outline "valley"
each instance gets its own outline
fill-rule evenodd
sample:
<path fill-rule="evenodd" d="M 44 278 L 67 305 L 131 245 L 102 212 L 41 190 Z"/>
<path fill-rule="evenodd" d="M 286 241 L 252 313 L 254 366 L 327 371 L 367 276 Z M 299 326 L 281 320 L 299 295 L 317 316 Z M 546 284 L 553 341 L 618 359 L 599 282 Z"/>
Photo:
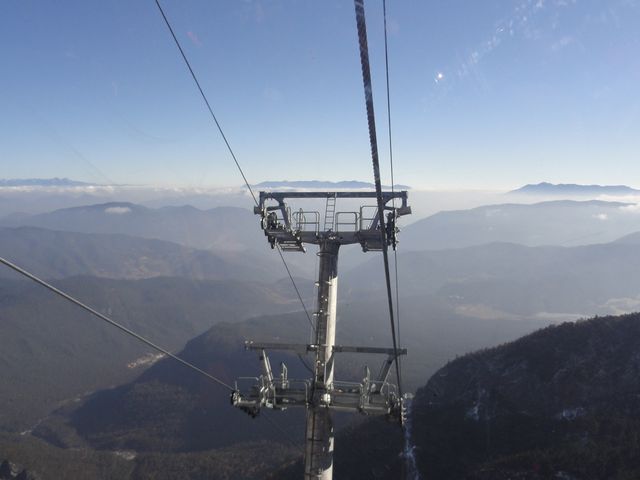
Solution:
<path fill-rule="evenodd" d="M 78 468 L 72 452 L 85 451 L 89 468 L 101 470 L 94 478 L 155 478 L 159 471 L 183 471 L 187 478 L 199 478 L 204 471 L 212 478 L 232 478 L 230 471 L 241 472 L 248 478 L 298 478 L 301 467 L 298 449 L 304 427 L 304 412 L 295 409 L 276 416 L 263 412 L 272 420 L 254 419 L 229 406 L 228 392 L 167 359 L 155 354 L 38 288 L 5 271 L 1 286 L 0 318 L 4 322 L 0 360 L 3 364 L 1 426 L 11 460 L 41 472 L 54 468 Z M 84 213 L 109 208 L 102 205 L 38 216 L 40 224 L 25 216 L 25 224 L 0 228 L 0 244 L 7 255 L 53 281 L 57 286 L 230 384 L 239 376 L 254 375 L 259 366 L 257 354 L 243 350 L 244 340 L 306 343 L 310 327 L 287 278 L 265 261 L 255 262 L 266 245 L 246 245 L 244 253 L 201 250 L 143 230 L 144 221 L 95 227 L 83 223 Z M 578 245 L 535 246 L 499 241 L 446 249 L 399 250 L 398 267 L 402 275 L 400 341 L 410 352 L 402 364 L 406 389 L 421 392 L 442 375 L 442 366 L 513 341 L 533 331 L 568 320 L 633 311 L 640 291 L 639 245 L 629 223 L 627 236 L 609 243 Z M 348 264 L 340 279 L 338 342 L 378 347 L 389 345 L 384 293 L 376 280 L 379 259 L 367 258 Z M 336 468 L 344 479 L 374 474 L 382 478 L 395 478 L 403 439 L 397 438 L 394 448 L 377 451 L 376 442 L 354 454 L 358 436 L 396 438 L 395 428 L 390 424 L 338 416 L 340 453 L 336 455 Z M 337 374 L 341 380 L 359 380 L 364 362 L 375 370 L 380 358 L 343 354 Z M 291 378 L 304 378 L 309 374 L 296 356 L 271 354 L 273 365 L 286 361 Z M 423 395 L 419 392 L 413 417 L 416 446 L 421 443 Z M 301 266 L 299 281 L 308 309 L 313 305 L 313 286 Z M 573 218 L 576 209 L 587 208 L 583 228 L 590 229 L 593 203 L 571 205 L 562 221 Z M 36 459 L 28 453 L 43 448 L 76 464 L 63 467 L 45 455 Z M 541 219 L 559 215 L 554 202 L 537 205 L 534 215 Z M 492 224 L 494 217 L 483 215 L 485 226 L 477 227 L 478 218 L 469 223 L 464 238 L 474 238 L 474 231 Z M 231 226 L 219 235 L 232 239 L 241 236 L 245 225 Z M 457 212 L 450 217 L 451 236 L 460 228 Z M 596 204 L 597 208 L 620 210 L 620 204 Z M 526 223 L 534 222 L 520 212 L 519 217 Z M 369 465 L 369 474 L 362 471 L 360 463 Z M 418 221 L 406 230 L 423 228 Z M 129 204 L 130 215 L 141 210 Z"/>

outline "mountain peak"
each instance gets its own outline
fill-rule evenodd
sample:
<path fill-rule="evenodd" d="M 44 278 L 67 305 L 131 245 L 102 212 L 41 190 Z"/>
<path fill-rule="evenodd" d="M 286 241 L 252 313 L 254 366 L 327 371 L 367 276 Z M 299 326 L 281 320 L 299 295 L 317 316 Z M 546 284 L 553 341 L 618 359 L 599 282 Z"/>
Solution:
<path fill-rule="evenodd" d="M 52 178 L 44 179 L 39 178 L 17 179 L 0 179 L 0 187 L 23 187 L 27 186 L 31 187 L 35 186 L 46 187 L 53 187 L 88 186 L 97 184 L 83 182 L 69 179 L 67 178 L 61 178 L 56 177 Z"/>
<path fill-rule="evenodd" d="M 600 195 L 607 194 L 614 195 L 635 194 L 640 193 L 640 191 L 625 185 L 600 185 L 594 184 L 590 185 L 572 184 L 554 184 L 547 182 L 542 182 L 537 184 L 529 184 L 509 192 L 507 194 L 521 194 L 544 195 Z"/>

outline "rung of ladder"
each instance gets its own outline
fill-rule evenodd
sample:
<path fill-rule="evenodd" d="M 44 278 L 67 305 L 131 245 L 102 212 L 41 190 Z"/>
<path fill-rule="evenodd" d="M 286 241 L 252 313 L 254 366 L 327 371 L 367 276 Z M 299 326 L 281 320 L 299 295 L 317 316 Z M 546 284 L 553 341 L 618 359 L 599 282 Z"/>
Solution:
<path fill-rule="evenodd" d="M 326 197 L 325 215 L 324 224 L 324 231 L 334 230 L 335 215 L 336 199 L 336 194 Z"/>

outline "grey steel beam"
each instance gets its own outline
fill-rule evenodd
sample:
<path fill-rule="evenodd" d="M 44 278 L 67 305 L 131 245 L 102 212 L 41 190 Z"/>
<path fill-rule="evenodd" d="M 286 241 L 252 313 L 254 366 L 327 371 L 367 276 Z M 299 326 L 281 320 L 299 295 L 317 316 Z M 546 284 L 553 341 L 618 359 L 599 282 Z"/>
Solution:
<path fill-rule="evenodd" d="M 395 351 L 393 348 L 377 347 L 370 347 L 348 346 L 344 346 L 336 345 L 332 348 L 334 352 L 347 353 L 357 353 L 374 354 L 378 354 L 395 355 Z M 398 355 L 406 355 L 408 350 L 404 348 L 400 349 L 400 348 L 396 350 Z"/>
<path fill-rule="evenodd" d="M 293 351 L 297 353 L 306 353 L 318 351 L 318 345 L 312 344 L 283 343 L 273 342 L 263 342 L 245 341 L 245 348 L 249 350 L 276 350 Z M 395 355 L 394 348 L 378 347 L 334 345 L 332 351 L 342 353 L 358 353 Z M 396 351 L 398 355 L 407 355 L 407 348 L 400 348 Z"/>
<path fill-rule="evenodd" d="M 291 351 L 304 354 L 309 352 L 313 352 L 317 350 L 317 346 L 308 344 L 283 343 L 261 342 L 245 341 L 245 348 L 249 350 L 278 350 Z"/>
<path fill-rule="evenodd" d="M 260 192 L 260 200 L 271 199 L 279 201 L 288 198 L 326 198 L 334 195 L 337 198 L 377 198 L 376 191 L 335 191 L 331 192 L 327 191 L 311 192 L 305 192 L 293 191 L 291 192 Z M 397 192 L 383 191 L 383 199 L 390 200 L 393 198 L 407 199 L 407 191 L 395 191 Z"/>

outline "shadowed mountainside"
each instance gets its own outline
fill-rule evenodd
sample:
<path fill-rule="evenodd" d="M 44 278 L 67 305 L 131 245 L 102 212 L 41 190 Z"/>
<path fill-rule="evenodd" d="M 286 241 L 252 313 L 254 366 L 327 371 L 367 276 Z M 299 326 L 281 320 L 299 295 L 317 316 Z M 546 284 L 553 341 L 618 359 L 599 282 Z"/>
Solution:
<path fill-rule="evenodd" d="M 344 480 L 376 479 L 386 480 L 410 479 L 406 475 L 402 456 L 403 442 L 403 431 L 399 424 L 382 418 L 367 418 L 353 424 L 338 432 L 335 440 L 334 463 L 334 478 Z M 298 480 L 304 477 L 304 460 L 299 458 L 289 465 L 272 470 L 266 478 L 270 480 Z"/>
<path fill-rule="evenodd" d="M 245 414 L 229 406 L 229 392 L 168 359 L 156 364 L 134 381 L 117 388 L 98 392 L 77 405 L 62 409 L 36 429 L 36 434 L 57 445 L 76 446 L 86 443 L 98 449 L 148 451 L 193 451 L 224 447 L 236 443 L 275 435 L 272 425 L 251 419 Z M 405 388 L 410 389 L 425 382 L 431 372 L 448 359 L 481 346 L 496 344 L 537 328 L 532 323 L 502 320 L 488 321 L 455 316 L 427 303 L 405 303 L 405 316 L 423 316 L 422 321 L 404 322 L 403 330 L 411 355 L 405 362 Z M 255 318 L 234 324 L 221 323 L 189 342 L 180 355 L 230 384 L 239 376 L 256 376 L 260 371 L 257 353 L 244 351 L 244 340 L 287 342 L 307 342 L 310 329 L 302 313 Z M 338 330 L 338 343 L 348 345 L 390 346 L 388 319 L 380 315 L 377 304 L 345 304 Z M 360 380 L 365 363 L 370 365 L 375 372 L 384 359 L 377 356 L 342 354 L 336 374 L 340 380 Z M 303 415 L 299 408 L 273 416 L 298 441 L 303 433 Z M 291 378 L 307 378 L 309 374 L 294 356 L 281 355 L 274 351 L 269 354 L 276 373 L 280 360 L 286 360 Z M 429 318 L 424 318 L 426 307 Z"/>
<path fill-rule="evenodd" d="M 414 450 L 422 478 L 490 480 L 564 478 L 637 478 L 640 471 L 640 406 L 637 393 L 640 389 L 640 314 L 617 317 L 604 317 L 546 328 L 507 344 L 460 357 L 440 369 L 416 395 L 411 414 Z M 73 413 L 75 424 L 84 418 L 84 435 L 110 449 L 143 442 L 178 452 L 188 445 L 177 443 L 166 432 L 181 432 L 193 417 L 180 420 L 174 414 L 183 408 L 200 418 L 202 425 L 192 424 L 194 438 L 208 443 L 225 429 L 203 413 L 214 406 L 195 403 L 188 390 L 220 396 L 194 377 L 180 380 L 163 361 L 148 371 L 124 393 L 114 389 L 95 396 Z M 258 472 L 265 478 L 298 479 L 302 466 L 295 453 L 274 445 L 266 450 L 240 443 L 229 448 L 188 453 L 137 453 L 129 463 L 128 478 L 154 478 L 160 471 L 183 472 L 183 478 L 198 478 L 203 471 L 243 472 L 248 465 L 266 466 Z M 403 467 L 401 455 L 402 439 L 397 428 L 378 419 L 359 422 L 338 433 L 335 471 L 339 478 L 402 478 Z M 224 324 L 203 335 L 188 345 L 211 360 L 207 368 L 226 378 L 234 373 L 216 360 L 233 355 L 239 338 Z M 102 401 L 111 407 L 140 404 L 146 398 L 158 419 L 149 425 L 149 414 L 134 420 L 143 429 L 93 429 L 107 421 L 99 414 L 109 410 L 96 409 Z M 128 470 L 107 450 L 89 453 L 103 464 L 111 457 L 109 469 Z M 275 435 L 272 427 L 246 419 L 253 436 Z M 135 383 L 152 385 L 163 382 L 172 402 L 155 390 L 136 392 Z M 275 418 L 293 437 L 302 430 L 279 415 Z M 25 449 L 15 446 L 11 455 L 25 465 Z M 258 324 L 249 322 L 244 333 L 255 332 Z M 229 417 L 230 424 L 242 426 L 242 420 Z M 213 350 L 206 344 L 213 340 L 217 347 Z M 167 426 L 160 425 L 160 418 L 167 418 Z M 229 343 L 221 341 L 227 331 Z M 120 416 L 132 413 L 120 410 Z M 45 452 L 54 449 L 45 444 Z M 247 474 L 244 478 L 261 478 Z"/>
<path fill-rule="evenodd" d="M 61 449 L 31 436 L 23 436 L 0 433 L 0 451 L 14 462 L 21 465 L 29 465 L 29 474 L 34 475 L 24 480 L 92 479 L 145 480 L 169 479 L 194 480 L 234 480 L 240 478 L 244 480 L 262 480 L 283 464 L 289 463 L 298 457 L 300 452 L 295 448 L 268 441 L 237 444 L 230 448 L 191 453 L 136 453 L 124 451 L 101 451 L 85 449 Z"/>
<path fill-rule="evenodd" d="M 271 413 L 264 412 L 254 420 L 243 412 L 230 406 L 229 398 L 231 391 L 169 359 L 164 359 L 151 367 L 134 381 L 116 388 L 97 392 L 79 406 L 63 410 L 35 430 L 35 434 L 59 446 L 75 447 L 86 442 L 94 448 L 112 450 L 132 450 L 144 452 L 191 452 L 223 447 L 244 441 L 270 438 L 275 434 L 273 426 L 262 417 Z M 219 323 L 189 342 L 178 355 L 231 385 L 240 376 L 255 376 L 260 370 L 257 353 L 244 350 L 244 341 L 248 338 L 263 341 L 301 342 L 308 334 L 305 321 L 297 313 L 282 316 L 254 319 L 235 324 Z M 296 442 L 301 439 L 304 414 L 301 409 L 291 409 L 277 416 L 277 422 L 294 428 Z M 305 378 L 308 374 L 295 356 L 274 354 L 269 355 L 276 372 L 280 361 L 286 360 L 291 378 Z M 69 418 L 73 430 L 66 426 L 65 418 Z M 280 435 L 279 441 L 288 441 Z"/>
<path fill-rule="evenodd" d="M 9 430 L 27 429 L 60 402 L 92 390 L 128 380 L 150 361 L 149 354 L 152 350 L 40 287 L 31 283 L 2 280 L 0 284 L 0 425 Z M 100 279 L 89 277 L 74 277 L 54 282 L 56 286 L 73 295 L 124 325 L 171 350 L 182 347 L 186 341 L 220 321 L 235 322 L 257 314 L 295 310 L 299 307 L 276 286 L 234 281 L 201 281 L 165 277 L 134 281 Z M 143 359 L 138 368 L 126 366 L 137 359 Z"/>
<path fill-rule="evenodd" d="M 461 479 L 624 478 L 638 478 L 640 474 L 640 403 L 638 395 L 640 391 L 640 313 L 617 317 L 604 317 L 546 328 L 503 346 L 471 354 L 453 361 L 438 371 L 416 395 L 412 411 L 413 437 L 419 469 L 426 479 Z"/>

